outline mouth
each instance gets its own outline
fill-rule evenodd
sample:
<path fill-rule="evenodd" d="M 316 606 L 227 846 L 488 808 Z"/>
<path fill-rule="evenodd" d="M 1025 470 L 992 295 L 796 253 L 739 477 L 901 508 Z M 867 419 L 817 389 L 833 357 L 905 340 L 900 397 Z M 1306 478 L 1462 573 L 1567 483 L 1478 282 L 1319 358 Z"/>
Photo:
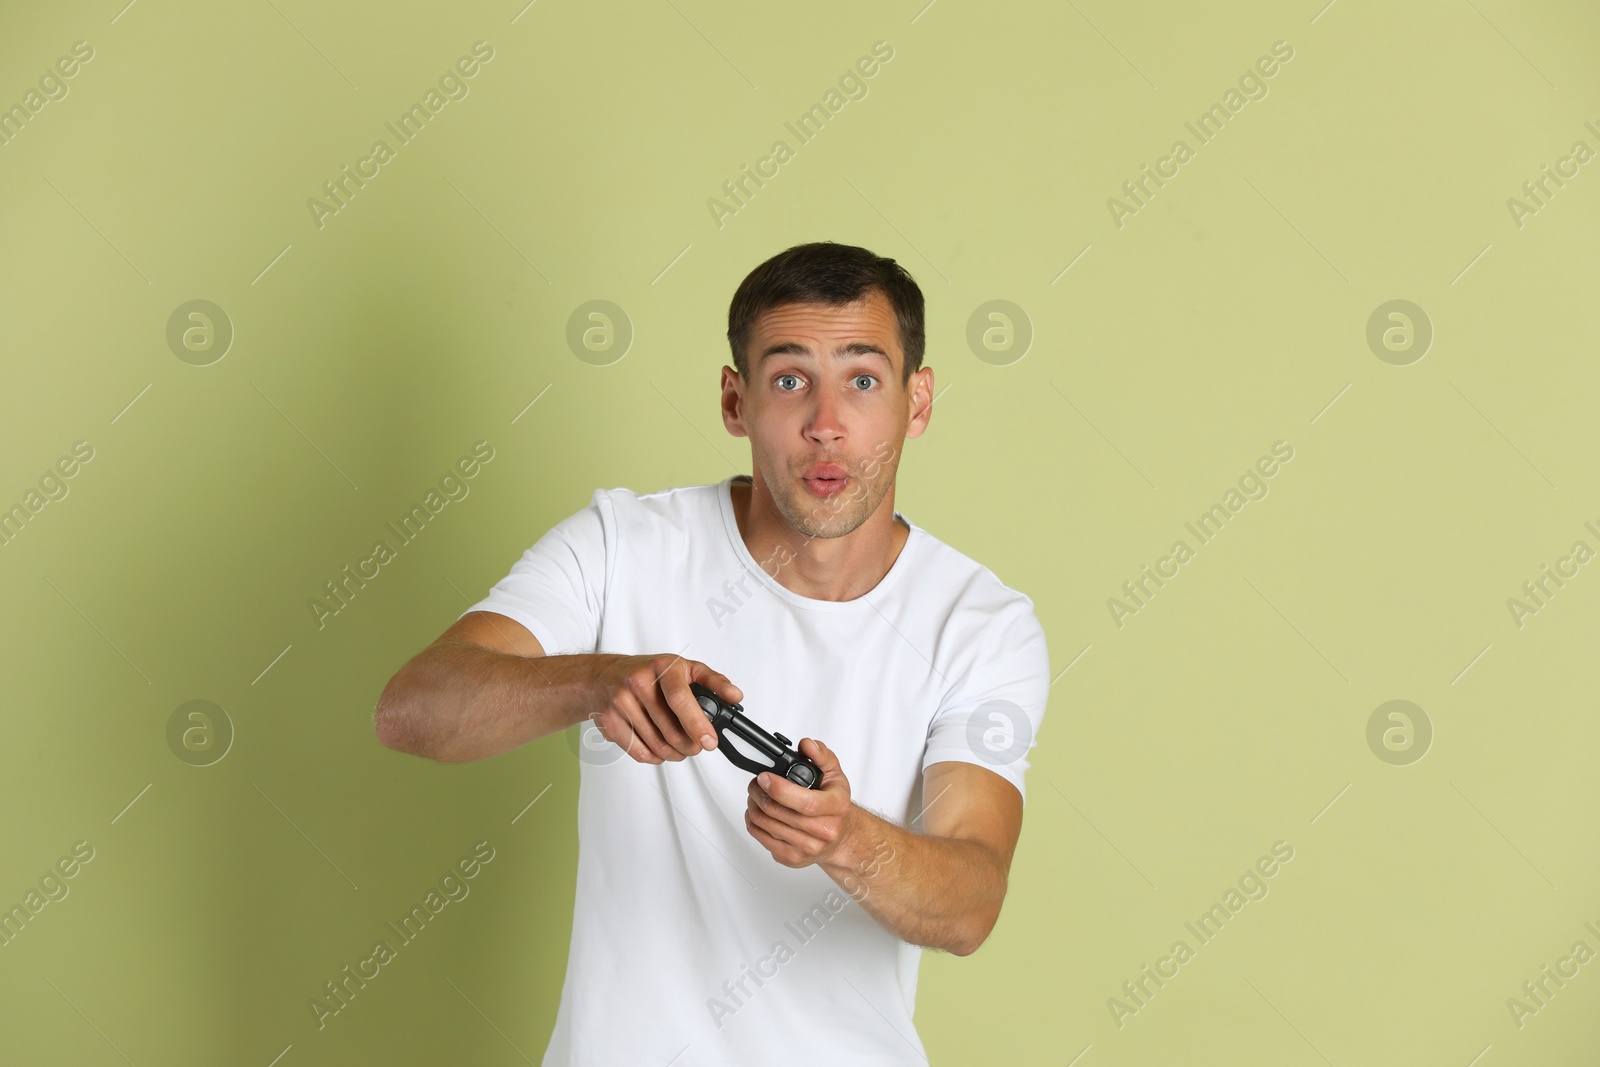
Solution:
<path fill-rule="evenodd" d="M 849 480 L 848 472 L 835 464 L 817 464 L 807 470 L 802 476 L 802 480 L 812 494 L 819 497 L 827 497 L 835 495 L 845 488 Z"/>

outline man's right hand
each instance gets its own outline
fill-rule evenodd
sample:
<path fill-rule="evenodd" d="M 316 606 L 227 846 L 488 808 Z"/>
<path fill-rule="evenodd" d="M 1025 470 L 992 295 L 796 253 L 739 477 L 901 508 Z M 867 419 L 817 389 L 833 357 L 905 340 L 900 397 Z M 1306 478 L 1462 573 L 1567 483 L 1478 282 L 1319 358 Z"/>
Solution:
<path fill-rule="evenodd" d="M 592 689 L 596 707 L 587 715 L 604 737 L 616 743 L 636 761 L 649 764 L 677 761 L 717 747 L 717 737 L 707 716 L 689 687 L 692 682 L 700 682 L 729 702 L 740 702 L 743 692 L 727 678 L 704 663 L 671 654 L 634 656 L 614 655 L 601 661 L 594 673 Z"/>
<path fill-rule="evenodd" d="M 591 652 L 549 655 L 523 623 L 489 610 L 468 611 L 396 672 L 385 687 L 374 713 L 374 728 L 381 743 L 391 749 L 450 763 L 490 758 L 588 719 L 639 763 L 679 761 L 717 746 L 716 733 L 689 687 L 699 681 L 727 701 L 740 702 L 743 693 L 724 676 L 702 663 L 671 654 L 633 656 Z"/>

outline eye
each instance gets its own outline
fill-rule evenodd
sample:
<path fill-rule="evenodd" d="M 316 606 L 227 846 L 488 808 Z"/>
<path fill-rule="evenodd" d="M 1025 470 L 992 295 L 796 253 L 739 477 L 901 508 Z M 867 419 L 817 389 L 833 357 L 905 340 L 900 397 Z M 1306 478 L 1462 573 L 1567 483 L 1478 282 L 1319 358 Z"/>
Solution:
<path fill-rule="evenodd" d="M 786 379 L 792 379 L 798 382 L 799 380 L 798 375 L 790 373 L 786 373 L 777 376 L 774 380 L 779 386 L 779 391 L 795 391 L 783 387 L 782 382 Z"/>
<path fill-rule="evenodd" d="M 853 380 L 859 383 L 864 380 L 870 383 L 877 380 L 874 376 L 864 373 L 856 376 Z M 863 391 L 870 389 L 870 385 L 863 387 Z"/>

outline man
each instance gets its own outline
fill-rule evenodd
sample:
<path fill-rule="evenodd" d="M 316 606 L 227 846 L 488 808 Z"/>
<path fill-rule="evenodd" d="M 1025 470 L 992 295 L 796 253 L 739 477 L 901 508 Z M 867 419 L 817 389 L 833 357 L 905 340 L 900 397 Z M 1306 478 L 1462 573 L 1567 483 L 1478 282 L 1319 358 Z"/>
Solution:
<path fill-rule="evenodd" d="M 605 740 L 581 747 L 577 892 L 565 986 L 544 1065 L 702 1067 L 801 1062 L 876 1066 L 927 1062 L 912 1020 L 922 946 L 967 956 L 986 939 L 998 917 L 1021 824 L 1026 757 L 1042 721 L 1050 677 L 1045 639 L 1030 599 L 894 510 L 895 480 L 904 439 L 922 435 L 930 420 L 935 376 L 924 366 L 924 297 L 896 261 L 825 241 L 792 247 L 757 267 L 735 292 L 727 325 L 734 366 L 722 368 L 721 413 L 730 435 L 750 437 L 753 474 L 641 495 L 626 489 L 596 490 L 590 505 L 547 531 L 485 597 L 393 677 L 378 704 L 375 729 L 385 746 L 443 761 L 481 760 L 590 719 Z M 819 790 L 741 770 L 725 757 L 689 683 L 705 684 L 770 732 L 803 737 L 797 748 L 824 772 Z"/>

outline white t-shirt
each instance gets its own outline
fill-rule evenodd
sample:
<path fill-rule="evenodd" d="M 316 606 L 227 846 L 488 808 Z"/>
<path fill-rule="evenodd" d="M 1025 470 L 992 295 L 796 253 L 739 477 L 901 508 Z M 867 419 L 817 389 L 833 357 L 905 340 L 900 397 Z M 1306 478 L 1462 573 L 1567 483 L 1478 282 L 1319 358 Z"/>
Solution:
<path fill-rule="evenodd" d="M 639 494 L 627 489 L 596 490 L 589 506 L 550 528 L 472 610 L 493 611 L 522 623 L 550 655 L 581 652 L 674 653 L 706 663 L 740 686 L 746 715 L 771 733 L 820 739 L 836 753 L 856 803 L 904 827 L 922 811 L 921 772 L 936 761 L 959 760 L 990 768 L 1021 790 L 1051 683 L 1045 638 L 1030 599 L 908 520 L 909 537 L 889 572 L 868 593 L 847 602 L 810 599 L 784 588 L 753 558 L 737 529 L 729 487 L 737 475 L 718 483 Z M 921 948 L 896 938 L 819 867 L 786 868 L 747 832 L 744 821 L 750 775 L 715 750 L 656 766 L 637 762 L 585 721 L 568 734 L 580 756 L 579 839 L 574 920 L 563 994 L 543 1067 L 741 1067 L 790 1061 L 856 1067 L 926 1063 L 913 1015 Z"/>

